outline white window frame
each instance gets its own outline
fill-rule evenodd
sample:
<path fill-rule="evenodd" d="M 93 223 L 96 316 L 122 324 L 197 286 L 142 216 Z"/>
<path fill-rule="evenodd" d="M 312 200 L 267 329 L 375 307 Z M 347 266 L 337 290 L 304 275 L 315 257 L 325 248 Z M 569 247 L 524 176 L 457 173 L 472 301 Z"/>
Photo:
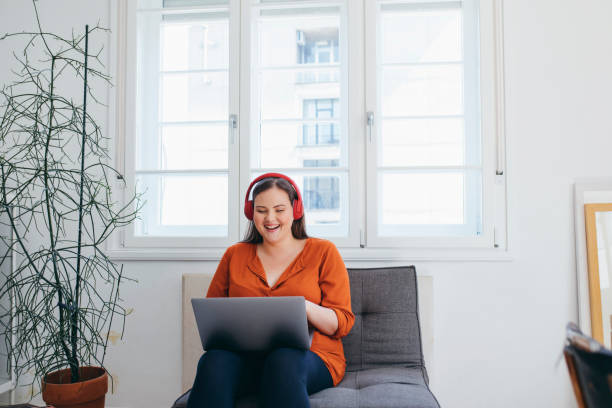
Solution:
<path fill-rule="evenodd" d="M 321 1 L 316 0 L 308 2 L 308 6 L 340 7 L 339 48 L 341 67 L 341 76 L 346 82 L 341 86 L 340 107 L 340 122 L 344 121 L 344 127 L 349 135 L 343 135 L 340 144 L 344 149 L 348 149 L 347 185 L 349 195 L 348 200 L 341 200 L 340 207 L 341 212 L 348 210 L 348 231 L 347 236 L 339 237 L 326 237 L 334 242 L 338 247 L 358 247 L 360 236 L 360 213 L 358 208 L 353 207 L 348 209 L 344 206 L 357 203 L 361 195 L 358 170 L 358 144 L 356 140 L 361 131 L 351 128 L 351 101 L 359 96 L 355 89 L 362 88 L 358 81 L 359 77 L 351 75 L 347 68 L 360 65 L 351 45 L 355 45 L 355 41 L 348 41 L 352 34 L 350 31 L 351 25 L 347 24 L 350 18 L 351 5 L 355 0 L 331 0 Z M 241 0 L 242 14 L 241 30 L 242 28 L 241 101 L 241 129 L 248 129 L 248 132 L 241 132 L 244 136 L 241 140 L 241 196 L 244 197 L 250 181 L 252 171 L 263 172 L 271 171 L 284 173 L 290 176 L 308 173 L 315 173 L 326 175 L 334 171 L 342 170 L 343 166 L 330 168 L 253 168 L 253 155 L 251 149 L 251 134 L 256 134 L 258 122 L 253 118 L 251 108 L 256 102 L 251 81 L 252 51 L 251 42 L 253 38 L 252 16 L 256 9 L 253 5 L 253 0 Z M 296 2 L 283 2 L 275 3 L 271 2 L 256 7 L 261 9 L 268 8 L 303 8 L 305 4 Z M 241 237 L 246 233 L 248 225 L 245 217 L 241 217 Z M 316 234 L 317 226 L 309 227 L 308 232 Z M 347 34 L 343 36 L 343 26 Z M 341 192 L 343 177 L 340 181 Z"/>
<path fill-rule="evenodd" d="M 496 113 L 495 81 L 487 81 L 487 76 L 495 66 L 491 64 L 495 57 L 495 33 L 493 25 L 484 19 L 471 15 L 471 17 L 481 21 L 480 28 L 480 94 L 482 157 L 482 234 L 475 236 L 416 236 L 412 237 L 400 236 L 379 236 L 378 206 L 380 182 L 377 168 L 378 146 L 377 141 L 380 137 L 381 127 L 375 118 L 381 117 L 377 97 L 381 87 L 377 79 L 377 66 L 379 55 L 379 49 L 378 4 L 392 4 L 401 2 L 390 0 L 365 0 L 366 4 L 365 42 L 366 54 L 372 56 L 365 59 L 366 71 L 366 111 L 375 113 L 371 131 L 373 136 L 366 141 L 368 145 L 366 165 L 368 195 L 367 196 L 367 246 L 377 248 L 401 247 L 408 248 L 491 248 L 496 245 L 494 233 L 495 204 L 493 200 L 495 193 L 496 121 Z M 480 5 L 479 16 L 494 16 L 494 0 L 476 0 Z M 464 61 L 473 61 L 475 50 L 466 48 Z M 463 24 L 464 30 L 474 30 L 474 22 Z M 470 88 L 466 82 L 465 90 Z M 465 207 L 471 208 L 470 204 Z"/>
<path fill-rule="evenodd" d="M 442 237 L 394 238 L 376 237 L 376 161 L 376 152 L 369 141 L 367 112 L 376 110 L 376 83 L 366 80 L 376 69 L 376 58 L 365 58 L 375 47 L 375 24 L 370 20 L 376 18 L 376 0 L 348 0 L 341 24 L 345 24 L 347 35 L 339 41 L 341 61 L 345 61 L 343 74 L 348 84 L 342 97 L 341 109 L 346 110 L 345 139 L 348 144 L 349 228 L 348 237 L 330 238 L 339 248 L 345 260 L 368 261 L 512 260 L 507 237 L 507 179 L 505 151 L 502 34 L 503 0 L 480 0 L 480 51 L 481 125 L 483 157 L 482 235 L 477 237 Z M 230 51 L 230 113 L 237 115 L 238 125 L 232 136 L 235 144 L 230 144 L 229 197 L 229 236 L 225 238 L 159 237 L 134 237 L 133 225 L 118 232 L 107 242 L 107 252 L 115 260 L 217 260 L 228 246 L 242 239 L 249 223 L 242 215 L 243 198 L 251 178 L 251 155 L 250 146 L 254 123 L 251 119 L 251 44 L 252 0 L 230 0 Z M 135 3 L 111 0 L 111 44 L 117 44 L 118 52 L 111 56 L 111 71 L 118 85 L 110 91 L 109 127 L 114 136 L 113 153 L 117 169 L 125 175 L 128 183 L 124 189 L 119 181 L 115 188 L 125 202 L 126 192 L 134 192 L 133 162 L 135 118 L 131 107 L 135 106 L 135 26 L 127 22 L 134 21 Z M 325 173 L 326 168 L 262 169 L 295 173 L 317 171 Z M 309 4 L 331 5 L 342 4 L 343 0 L 326 1 L 312 0 Z M 298 2 L 280 2 L 285 7 L 300 7 Z M 237 15 L 241 24 L 231 24 Z M 378 131 L 374 120 L 373 135 Z M 392 4 L 396 0 L 384 0 Z"/>
<path fill-rule="evenodd" d="M 127 248 L 200 248 L 228 246 L 239 240 L 238 233 L 238 220 L 233 216 L 238 210 L 238 179 L 239 151 L 238 147 L 239 129 L 233 128 L 231 117 L 238 114 L 239 94 L 239 54 L 238 39 L 240 35 L 239 24 L 231 24 L 240 20 L 239 0 L 229 0 L 229 7 L 224 6 L 179 7 L 164 9 L 171 12 L 197 11 L 208 12 L 223 8 L 229 8 L 230 19 L 229 32 L 229 114 L 228 121 L 229 126 L 228 143 L 228 170 L 222 169 L 217 173 L 228 173 L 228 237 L 162 237 L 158 236 L 144 237 L 135 235 L 135 222 L 131 224 L 121 231 L 120 246 Z M 123 96 L 126 102 L 124 108 L 137 106 L 136 98 L 137 80 L 136 76 L 137 52 L 136 41 L 137 37 L 135 24 L 127 24 L 136 21 L 137 1 L 112 3 L 110 4 L 118 8 L 117 13 L 125 15 L 125 19 L 118 19 L 124 24 L 123 31 L 127 34 L 123 40 L 125 47 L 125 69 L 124 76 L 125 94 L 117 97 Z M 125 164 L 121 167 L 126 176 L 125 192 L 136 192 L 135 178 L 136 116 L 135 111 L 124 116 L 124 147 L 116 146 L 125 153 L 118 159 Z M 179 174 L 183 175 L 191 173 L 184 171 L 155 171 L 152 173 Z M 216 174 L 213 170 L 206 174 Z M 117 75 L 121 74 L 121 70 L 117 70 Z M 159 48 L 154 45 L 149 49 Z"/>

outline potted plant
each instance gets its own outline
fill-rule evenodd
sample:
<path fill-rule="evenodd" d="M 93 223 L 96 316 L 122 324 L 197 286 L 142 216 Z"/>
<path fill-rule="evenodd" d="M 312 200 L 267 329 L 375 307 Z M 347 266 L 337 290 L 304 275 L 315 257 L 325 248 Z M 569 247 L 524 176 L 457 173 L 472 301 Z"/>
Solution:
<path fill-rule="evenodd" d="M 12 307 L 0 309 L 0 335 L 5 339 L 9 363 L 18 380 L 32 375 L 32 384 L 39 379 L 44 401 L 58 407 L 86 403 L 88 407 L 103 407 L 108 378 L 104 362 L 112 321 L 124 327 L 126 311 L 120 304 L 119 287 L 125 279 L 123 268 L 116 265 L 104 252 L 103 244 L 114 230 L 133 222 L 139 209 L 139 197 L 134 195 L 122 207 L 113 202 L 111 183 L 124 178 L 108 164 L 107 139 L 87 108 L 91 100 L 96 101 L 92 82 L 105 89 L 111 79 L 101 70 L 100 51 L 91 52 L 88 38 L 105 30 L 97 26 L 68 39 L 42 30 L 36 5 L 33 1 L 38 28 L 37 32 L 8 34 L 1 38 L 25 39 L 23 52 L 13 54 L 20 65 L 15 82 L 0 89 L 0 221 L 9 233 L 0 237 L 8 249 L 0 255 L 0 264 L 12 255 L 14 267 L 9 270 L 0 289 L 0 298 L 12 300 Z M 91 391 L 94 395 L 81 395 Z"/>

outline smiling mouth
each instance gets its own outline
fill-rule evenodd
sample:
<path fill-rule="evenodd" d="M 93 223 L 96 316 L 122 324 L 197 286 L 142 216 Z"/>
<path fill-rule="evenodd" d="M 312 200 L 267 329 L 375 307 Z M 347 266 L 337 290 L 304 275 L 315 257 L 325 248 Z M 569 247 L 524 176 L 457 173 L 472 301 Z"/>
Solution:
<path fill-rule="evenodd" d="M 279 229 L 280 227 L 280 225 L 275 225 L 277 226 L 264 226 L 264 228 L 268 231 L 275 231 Z"/>

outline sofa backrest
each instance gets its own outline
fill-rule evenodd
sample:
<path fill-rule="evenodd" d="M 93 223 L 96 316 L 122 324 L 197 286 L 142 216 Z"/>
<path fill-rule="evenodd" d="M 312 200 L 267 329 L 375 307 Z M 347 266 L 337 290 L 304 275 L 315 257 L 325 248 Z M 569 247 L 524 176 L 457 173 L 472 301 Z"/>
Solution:
<path fill-rule="evenodd" d="M 360 269 L 348 268 L 350 279 L 352 310 L 355 315 L 355 322 L 350 334 L 343 339 L 344 351 L 347 362 L 347 371 L 355 371 L 366 368 L 374 368 L 392 365 L 413 366 L 424 366 L 419 319 L 417 282 L 415 269 L 412 265 L 405 267 L 393 267 Z"/>
<path fill-rule="evenodd" d="M 398 302 L 408 310 L 415 310 L 414 305 L 408 298 L 416 299 L 415 267 L 401 267 L 399 268 L 349 269 L 353 312 L 357 315 L 356 322 L 350 334 L 343 339 L 348 370 L 387 365 L 401 360 L 399 364 L 406 364 L 417 357 L 415 347 L 411 345 L 415 333 L 411 334 L 407 327 L 414 324 L 414 312 L 406 314 L 406 322 L 398 321 L 399 326 L 392 326 L 392 319 L 377 311 L 388 310 L 400 310 L 400 307 L 389 307 L 382 305 Z M 183 274 L 182 279 L 182 393 L 190 389 L 194 381 L 197 364 L 203 351 L 197 329 L 190 299 L 204 297 L 212 278 L 212 274 Z M 433 280 L 431 276 L 418 276 L 419 299 L 423 347 L 427 362 L 432 358 L 433 340 Z M 397 358 L 388 355 L 388 350 L 400 350 L 401 357 Z M 398 290 L 406 295 L 404 300 L 398 299 L 402 296 L 395 291 L 402 285 L 408 285 Z M 385 332 L 375 332 L 379 329 Z M 386 283 L 387 278 L 392 281 Z M 376 288 L 382 292 L 377 293 Z"/>

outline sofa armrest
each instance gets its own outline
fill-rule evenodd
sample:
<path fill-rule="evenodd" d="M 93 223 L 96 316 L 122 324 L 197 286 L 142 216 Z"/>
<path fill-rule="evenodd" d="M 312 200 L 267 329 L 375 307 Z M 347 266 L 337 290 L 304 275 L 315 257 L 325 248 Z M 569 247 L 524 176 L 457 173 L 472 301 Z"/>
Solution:
<path fill-rule="evenodd" d="M 194 380 L 198 362 L 203 350 L 197 328 L 191 302 L 191 298 L 201 298 L 205 297 L 212 278 L 211 274 L 184 274 L 182 278 L 182 392 L 189 390 L 192 386 Z"/>

